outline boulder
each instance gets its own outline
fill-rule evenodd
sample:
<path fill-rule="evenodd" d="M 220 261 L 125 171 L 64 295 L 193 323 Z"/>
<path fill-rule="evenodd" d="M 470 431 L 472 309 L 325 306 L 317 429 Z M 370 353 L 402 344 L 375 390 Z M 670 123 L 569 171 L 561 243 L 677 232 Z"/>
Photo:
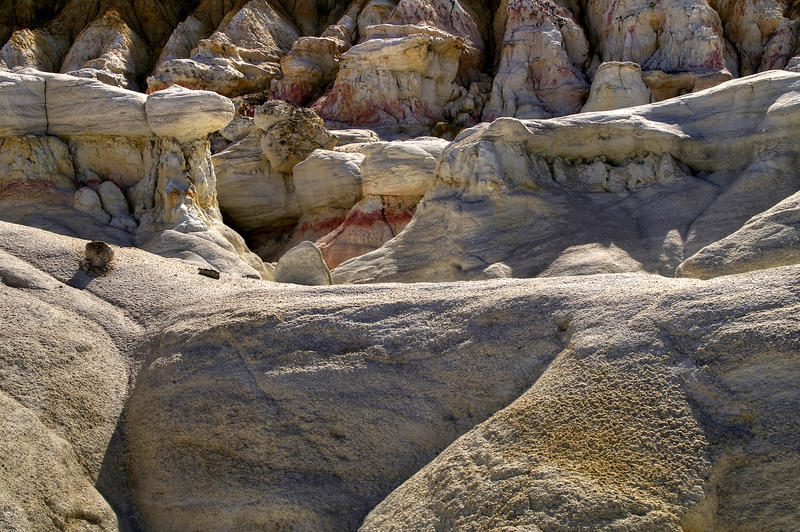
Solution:
<path fill-rule="evenodd" d="M 306 159 L 295 166 L 293 170 L 293 181 L 298 200 L 303 211 L 307 212 L 323 209 L 349 209 L 362 197 L 362 176 L 360 167 L 365 158 L 363 154 L 353 153 L 347 153 L 325 150 L 315 150 Z"/>
<path fill-rule="evenodd" d="M 313 111 L 284 102 L 276 101 L 271 101 L 258 108 L 255 113 L 254 124 L 264 132 L 260 141 L 261 147 L 272 168 L 279 172 L 291 172 L 295 165 L 302 161 L 317 149 L 332 149 L 337 141 L 324 126 L 323 121 Z"/>
<path fill-rule="evenodd" d="M 82 265 L 84 269 L 90 272 L 103 272 L 109 269 L 114 258 L 114 251 L 107 243 L 100 241 L 88 242 L 85 247 L 84 260 Z"/>
<path fill-rule="evenodd" d="M 95 218 L 101 223 L 107 223 L 111 221 L 111 216 L 103 208 L 100 196 L 92 189 L 88 187 L 82 187 L 76 191 L 73 200 L 73 207 L 78 210 L 88 213 Z"/>
<path fill-rule="evenodd" d="M 362 167 L 364 193 L 379 196 L 423 196 L 433 181 L 437 159 L 449 144 L 446 140 L 434 138 L 426 138 L 416 140 L 372 143 L 363 147 L 361 151 L 365 155 Z"/>
<path fill-rule="evenodd" d="M 252 231 L 269 227 L 276 223 L 282 226 L 291 225 L 301 216 L 302 212 L 292 184 L 290 175 L 275 171 L 261 149 L 261 130 L 256 130 L 242 140 L 212 156 L 217 182 L 217 192 L 220 209 L 236 228 L 242 231 Z"/>
<path fill-rule="evenodd" d="M 331 275 L 320 251 L 314 243 L 305 241 L 286 252 L 279 260 L 275 273 L 275 282 L 315 286 L 331 284 Z"/>
<path fill-rule="evenodd" d="M 173 86 L 167 89 L 150 94 L 147 98 L 145 107 L 148 123 L 152 131 L 160 137 L 174 138 L 185 140 L 204 138 L 213 132 L 221 129 L 228 125 L 234 117 L 235 109 L 233 104 L 228 98 L 209 91 L 194 91 L 177 86 Z"/>
<path fill-rule="evenodd" d="M 600 65 L 595 74 L 588 99 L 580 112 L 604 111 L 647 104 L 651 102 L 652 96 L 649 90 L 642 81 L 641 68 L 638 64 L 630 62 L 607 62 Z"/>

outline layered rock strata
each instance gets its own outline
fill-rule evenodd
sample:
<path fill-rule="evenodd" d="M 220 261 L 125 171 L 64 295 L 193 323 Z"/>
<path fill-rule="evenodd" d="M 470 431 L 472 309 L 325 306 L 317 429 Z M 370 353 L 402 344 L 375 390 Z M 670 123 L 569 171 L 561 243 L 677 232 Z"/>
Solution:
<path fill-rule="evenodd" d="M 799 76 L 791 73 L 770 72 L 729 82 L 708 90 L 666 102 L 619 111 L 600 112 L 547 121 L 498 120 L 464 132 L 445 152 L 434 183 L 407 229 L 379 250 L 344 263 L 333 271 L 334 279 L 340 282 L 413 281 L 474 279 L 489 276 L 536 276 L 566 253 L 572 254 L 582 246 L 600 243 L 607 252 L 589 248 L 598 272 L 640 269 L 671 275 L 681 262 L 702 248 L 736 231 L 750 218 L 794 193 L 800 185 L 796 164 Z"/>
<path fill-rule="evenodd" d="M 209 157 L 208 134 L 226 125 L 235 114 L 231 102 L 220 95 L 175 88 L 149 97 L 95 81 L 63 75 L 29 72 L 0 75 L 5 110 L 0 123 L 4 152 L 0 182 L 1 215 L 4 220 L 26 223 L 74 236 L 108 241 L 120 245 L 136 245 L 165 256 L 173 256 L 231 273 L 259 276 L 265 273 L 260 260 L 248 251 L 243 239 L 223 224 L 216 200 L 216 177 Z"/>

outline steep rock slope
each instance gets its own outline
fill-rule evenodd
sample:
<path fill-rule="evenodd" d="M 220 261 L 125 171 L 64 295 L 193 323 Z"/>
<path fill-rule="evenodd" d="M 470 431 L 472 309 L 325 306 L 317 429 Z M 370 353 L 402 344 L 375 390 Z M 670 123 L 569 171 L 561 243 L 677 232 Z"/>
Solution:
<path fill-rule="evenodd" d="M 309 106 L 336 126 L 368 125 L 396 132 L 424 133 L 441 120 L 461 127 L 500 117 L 543 118 L 577 113 L 585 102 L 599 65 L 606 62 L 634 62 L 641 66 L 643 79 L 655 102 L 710 87 L 734 78 L 776 68 L 797 68 L 796 10 L 788 0 L 660 0 L 656 2 L 588 0 L 561 2 L 553 0 L 505 0 L 496 2 L 421 0 L 284 1 L 280 0 L 185 0 L 165 3 L 148 0 L 53 1 L 0 12 L 0 68 L 23 66 L 93 78 L 118 86 L 152 92 L 176 83 L 191 88 L 213 90 L 229 96 L 251 96 L 262 103 L 269 96 Z"/>

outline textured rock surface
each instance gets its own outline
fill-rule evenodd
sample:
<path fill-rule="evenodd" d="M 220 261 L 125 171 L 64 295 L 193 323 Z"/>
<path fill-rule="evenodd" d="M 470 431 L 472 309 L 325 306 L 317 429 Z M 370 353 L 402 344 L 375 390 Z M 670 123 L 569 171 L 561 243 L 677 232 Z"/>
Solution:
<path fill-rule="evenodd" d="M 319 249 L 311 242 L 305 241 L 286 252 L 279 260 L 275 272 L 275 281 L 282 283 L 288 283 L 312 286 L 331 285 L 331 276 L 328 268 Z"/>
<path fill-rule="evenodd" d="M 181 140 L 187 140 L 206 137 L 211 133 L 227 126 L 234 117 L 235 107 L 231 101 L 210 91 L 193 91 L 177 86 L 173 86 L 168 89 L 151 94 L 147 99 L 145 107 L 149 126 L 155 134 L 161 137 L 169 137 Z"/>
<path fill-rule="evenodd" d="M 491 97 L 483 113 L 483 119 L 489 121 L 501 116 L 514 116 L 520 118 L 543 118 L 558 115 L 572 114 L 578 111 L 586 97 L 589 87 L 581 68 L 588 59 L 589 44 L 583 31 L 568 8 L 549 0 L 502 0 L 495 17 L 494 28 L 496 42 L 503 44 L 498 46 L 497 71 L 493 84 Z"/>
<path fill-rule="evenodd" d="M 444 154 L 434 184 L 406 230 L 380 249 L 342 264 L 333 273 L 335 281 L 353 282 L 476 279 L 496 263 L 508 268 L 513 276 L 534 276 L 543 272 L 569 248 L 592 243 L 615 246 L 629 255 L 632 260 L 613 259 L 619 264 L 639 264 L 647 270 L 671 275 L 683 260 L 701 248 L 736 231 L 745 221 L 796 191 L 799 184 L 795 164 L 797 106 L 800 78 L 796 74 L 772 72 L 741 79 L 672 101 L 624 110 L 575 116 L 557 120 L 523 122 L 505 118 L 464 133 Z"/>
<path fill-rule="evenodd" d="M 632 530 L 796 528 L 797 414 L 797 266 L 705 281 L 638 274 L 411 286 L 301 288 L 227 277 L 225 283 L 198 276 L 194 268 L 128 248 L 118 248 L 116 269 L 87 283 L 79 274 L 77 249 L 84 242 L 0 222 L 0 304 L 4 342 L 5 371 L 0 373 L 5 429 L 15 444 L 1 447 L 12 470 L 3 469 L 5 519 L 47 527 L 76 518 L 99 530 L 117 527 L 92 484 L 100 461 L 99 488 L 113 504 L 123 525 L 142 517 L 140 528 L 178 529 L 294 527 L 320 530 L 357 528 L 374 529 L 440 526 L 451 529 L 625 527 Z M 124 439 L 110 438 L 114 429 L 136 359 L 144 362 L 120 428 Z M 97 405 L 103 413 L 93 440 L 80 422 Z M 48 475 L 17 473 L 32 462 Z M 85 378 L 91 374 L 98 378 L 85 400 Z M 98 398 L 98 389 L 111 391 L 112 400 Z M 59 393 L 41 392 L 55 382 Z M 31 333 L 47 341 L 31 343 Z"/>
<path fill-rule="evenodd" d="M 325 150 L 315 150 L 303 161 L 295 166 L 293 170 L 293 181 L 300 205 L 304 212 L 331 208 L 336 209 L 348 209 L 358 202 L 362 195 L 362 180 L 361 165 L 365 158 L 363 154 L 355 153 L 347 153 Z"/>
<path fill-rule="evenodd" d="M 465 530 L 507 532 L 526 530 L 797 530 L 800 468 L 798 366 L 800 75 L 773 71 L 724 83 L 734 77 L 774 68 L 796 69 L 798 5 L 782 0 L 493 0 L 56 0 L 0 2 L 0 70 L 29 67 L 0 74 L 0 220 L 0 231 L 0 530 Z M 334 282 L 427 281 L 423 284 L 320 286 Z M 326 123 L 309 110 L 271 99 L 277 96 L 324 112 Z M 364 122 L 371 130 L 328 130 Z M 167 87 L 174 82 L 224 94 Z"/>
<path fill-rule="evenodd" d="M 47 132 L 48 125 L 47 112 L 45 106 L 45 81 L 36 76 L 17 74 L 11 75 L 0 72 L 0 137 L 11 137 L 32 134 L 42 135 Z"/>
<path fill-rule="evenodd" d="M 419 139 L 411 141 L 378 142 L 367 145 L 361 150 L 365 156 L 362 167 L 364 194 L 387 196 L 422 196 L 427 191 L 433 180 L 437 159 L 450 143 L 441 139 Z"/>
<path fill-rule="evenodd" d="M 605 111 L 647 104 L 651 102 L 652 96 L 650 91 L 642 81 L 641 68 L 638 64 L 627 62 L 608 62 L 600 65 L 595 75 L 587 101 L 580 112 Z"/>
<path fill-rule="evenodd" d="M 234 9 L 221 21 L 221 25 L 208 38 L 201 38 L 191 50 L 191 56 L 166 59 L 166 57 L 180 55 L 176 46 L 157 66 L 152 76 L 148 78 L 148 91 L 154 91 L 176 84 L 190 88 L 212 90 L 228 96 L 234 96 L 269 88 L 270 81 L 280 73 L 279 61 L 300 35 L 281 6 L 268 0 L 251 0 L 238 9 Z"/>
<path fill-rule="evenodd" d="M 677 270 L 678 275 L 705 279 L 725 275 L 800 263 L 800 194 L 794 194 L 768 210 L 753 217 L 738 230 L 722 239 L 705 247 L 684 261 Z"/>

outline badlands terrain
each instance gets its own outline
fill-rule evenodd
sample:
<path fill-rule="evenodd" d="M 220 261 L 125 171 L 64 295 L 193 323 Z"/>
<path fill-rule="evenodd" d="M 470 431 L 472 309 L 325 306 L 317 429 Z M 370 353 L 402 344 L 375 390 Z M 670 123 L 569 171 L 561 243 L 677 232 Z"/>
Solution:
<path fill-rule="evenodd" d="M 800 531 L 800 87 L 800 6 L 787 0 L 0 0 L 0 531 L 161 531 L 787 531 Z"/>

